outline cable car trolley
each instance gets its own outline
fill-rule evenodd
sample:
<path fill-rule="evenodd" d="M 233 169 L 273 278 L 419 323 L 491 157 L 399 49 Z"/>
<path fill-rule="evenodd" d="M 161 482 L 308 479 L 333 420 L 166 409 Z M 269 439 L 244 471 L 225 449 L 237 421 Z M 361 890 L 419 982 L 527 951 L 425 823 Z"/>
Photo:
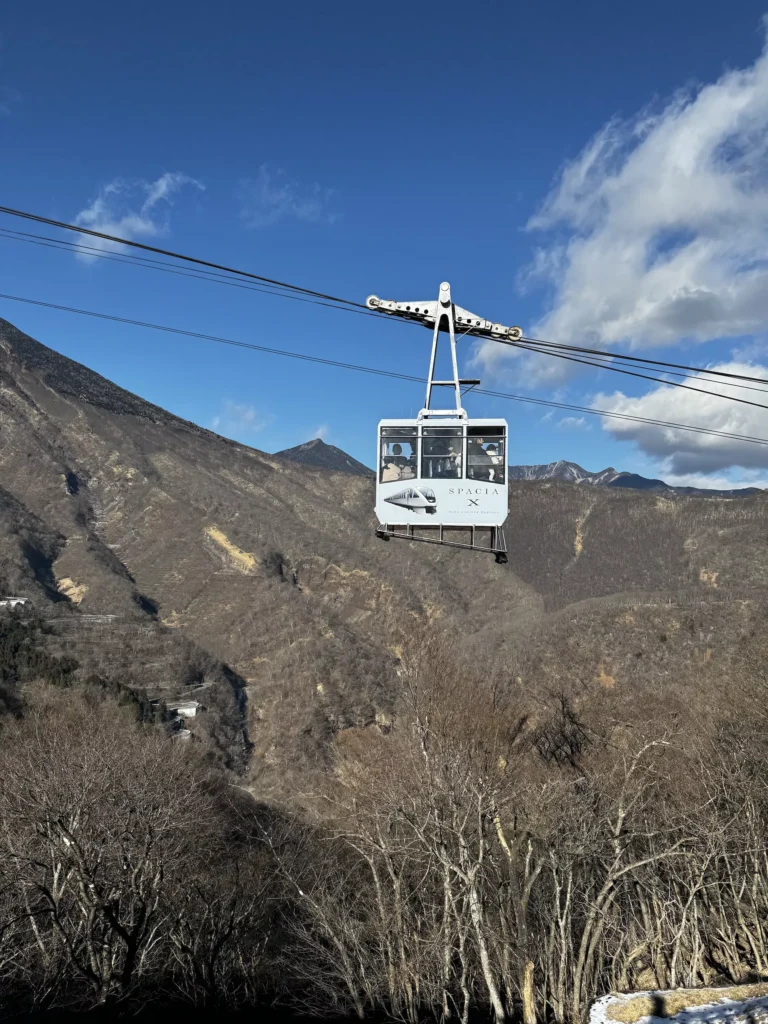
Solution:
<path fill-rule="evenodd" d="M 507 561 L 503 524 L 508 514 L 507 422 L 502 419 L 470 418 L 461 405 L 462 395 L 480 383 L 479 379 L 459 379 L 455 329 L 472 330 L 473 335 L 519 340 L 522 332 L 519 327 L 507 327 L 483 319 L 452 303 L 449 283 L 441 283 L 438 301 L 401 303 L 368 297 L 367 307 L 414 320 L 434 329 L 425 404 L 416 419 L 383 419 L 378 427 L 376 514 L 380 523 L 375 534 L 385 540 L 400 538 L 492 553 L 499 564 Z M 453 377 L 449 380 L 434 380 L 440 331 L 448 333 Z M 434 388 L 452 388 L 450 407 L 433 408 Z"/>

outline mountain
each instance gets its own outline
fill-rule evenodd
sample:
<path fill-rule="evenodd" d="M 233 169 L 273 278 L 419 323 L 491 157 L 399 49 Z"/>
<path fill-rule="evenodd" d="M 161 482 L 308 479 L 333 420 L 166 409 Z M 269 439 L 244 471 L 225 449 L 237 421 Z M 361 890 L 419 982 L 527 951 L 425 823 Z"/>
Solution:
<path fill-rule="evenodd" d="M 681 490 L 667 484 L 662 480 L 654 478 L 646 478 L 638 474 L 626 472 L 617 473 L 613 479 L 607 482 L 607 486 L 632 488 L 638 490 L 648 490 L 663 491 L 670 494 L 681 493 L 686 493 L 698 494 L 702 496 L 723 496 L 723 492 L 715 490 L 691 488 Z M 750 494 L 756 489 L 748 489 Z M 724 492 L 729 494 L 734 492 Z"/>
<path fill-rule="evenodd" d="M 596 485 L 607 485 L 620 475 L 612 467 L 597 473 L 591 473 L 585 470 L 576 463 L 560 460 L 549 464 L 533 465 L 509 466 L 510 480 L 559 480 L 577 484 L 586 483 Z"/>
<path fill-rule="evenodd" d="M 344 451 L 317 438 L 295 447 L 287 449 L 274 453 L 275 457 L 334 471 L 369 477 L 375 477 L 374 471 L 350 456 Z"/>
<path fill-rule="evenodd" d="M 493 559 L 421 545 L 418 550 L 399 542 L 385 544 L 374 537 L 373 484 L 369 474 L 323 470 L 248 448 L 180 419 L 117 386 L 0 320 L 0 591 L 28 597 L 53 622 L 58 644 L 81 661 L 84 670 L 114 675 L 157 698 L 176 699 L 194 686 L 205 686 L 212 737 L 235 759 L 248 750 L 253 771 L 274 772 L 275 785 L 290 786 L 291 773 L 323 759 L 329 738 L 341 729 L 367 726 L 388 713 L 397 677 L 395 652 L 405 629 L 437 619 L 461 631 L 468 649 L 498 646 L 508 621 L 536 613 L 542 599 L 513 574 L 498 575 Z M 493 586 L 495 613 L 490 618 L 484 594 Z"/>
<path fill-rule="evenodd" d="M 463 657 L 506 678 L 522 680 L 531 723 L 558 692 L 568 695 L 598 728 L 628 728 L 655 707 L 659 714 L 701 712 L 722 702 L 723 685 L 753 676 L 767 660 L 768 495 L 762 492 L 726 500 L 617 486 L 575 487 L 556 478 L 520 479 L 510 490 L 507 567 L 472 552 L 376 539 L 372 475 L 312 466 L 236 444 L 152 405 L 0 321 L 0 593 L 26 597 L 51 628 L 50 643 L 79 660 L 82 673 L 93 672 L 170 702 L 197 691 L 207 710 L 190 723 L 190 730 L 233 766 L 240 766 L 261 798 L 285 802 L 312 791 L 312 773 L 328 769 L 335 740 L 387 727 L 401 682 L 399 659 L 404 641 L 438 629 L 453 639 Z"/>
<path fill-rule="evenodd" d="M 737 497 L 758 493 L 759 488 L 738 488 L 730 490 L 672 486 L 659 479 L 647 478 L 635 473 L 618 471 L 611 467 L 597 472 L 591 472 L 572 462 L 561 460 L 549 464 L 509 466 L 509 480 L 528 480 L 541 481 L 556 480 L 577 484 L 660 491 L 680 495 L 695 495 L 705 497 Z M 315 439 L 301 445 L 274 453 L 276 458 L 281 458 L 325 469 L 375 478 L 375 474 L 371 469 L 354 459 L 342 450 L 319 439 Z"/>
<path fill-rule="evenodd" d="M 510 480 L 534 480 L 538 481 L 557 480 L 578 484 L 660 491 L 680 495 L 695 495 L 703 497 L 730 497 L 747 496 L 758 493 L 761 489 L 752 487 L 732 489 L 730 490 L 672 486 L 659 479 L 646 478 L 638 474 L 617 471 L 611 467 L 595 473 L 585 470 L 577 464 L 561 460 L 550 464 L 509 466 Z"/>

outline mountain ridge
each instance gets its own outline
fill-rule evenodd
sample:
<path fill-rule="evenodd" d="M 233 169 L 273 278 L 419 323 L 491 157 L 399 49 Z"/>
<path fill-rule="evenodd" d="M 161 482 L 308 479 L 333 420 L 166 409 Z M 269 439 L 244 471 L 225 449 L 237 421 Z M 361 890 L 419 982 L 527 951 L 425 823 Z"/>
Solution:
<path fill-rule="evenodd" d="M 595 473 L 583 469 L 579 464 L 564 460 L 557 461 L 545 464 L 514 465 L 509 466 L 510 480 L 550 480 L 555 479 L 577 484 L 586 483 L 597 485 L 607 484 L 621 474 L 612 467 Z"/>
<path fill-rule="evenodd" d="M 275 457 L 311 466 L 368 477 L 375 477 L 374 471 L 338 447 L 331 445 L 319 438 L 315 438 L 296 446 L 273 453 Z"/>
<path fill-rule="evenodd" d="M 233 765 L 247 765 L 248 779 L 264 798 L 287 800 L 292 792 L 307 792 L 313 772 L 329 770 L 334 742 L 352 731 L 386 729 L 394 704 L 403 641 L 436 630 L 460 640 L 462 655 L 524 679 L 535 716 L 537 696 L 562 688 L 580 702 L 593 701 L 602 719 L 622 697 L 669 679 L 682 696 L 705 680 L 714 693 L 740 658 L 761 658 L 768 560 L 764 537 L 768 495 L 758 493 L 727 500 L 618 486 L 575 486 L 557 478 L 515 480 L 506 527 L 510 565 L 467 551 L 375 539 L 373 475 L 309 466 L 220 437 L 146 402 L 0 321 L 0 591 L 30 599 L 33 610 L 53 625 L 52 644 L 77 658 L 84 673 L 94 672 L 165 701 L 202 686 L 208 711 L 190 727 Z"/>
<path fill-rule="evenodd" d="M 591 472 L 572 462 L 559 460 L 546 464 L 518 465 L 509 467 L 510 480 L 533 480 L 537 481 L 558 480 L 579 485 L 599 486 L 661 491 L 673 494 L 706 497 L 744 497 L 761 492 L 761 488 L 751 487 L 727 489 L 705 488 L 671 485 L 660 479 L 647 478 L 635 473 L 616 470 L 612 467 L 596 472 Z"/>
<path fill-rule="evenodd" d="M 542 607 L 541 595 L 513 574 L 498 576 L 491 559 L 376 540 L 371 476 L 314 468 L 228 440 L 168 413 L 0 321 L 0 579 L 2 592 L 30 598 L 32 609 L 56 622 L 57 644 L 80 661 L 82 671 L 111 675 L 155 698 L 174 700 L 192 684 L 209 684 L 205 699 L 215 711 L 201 721 L 235 764 L 247 757 L 253 772 L 266 772 L 275 788 L 289 787 L 292 776 L 323 762 L 329 738 L 344 728 L 369 727 L 390 711 L 396 680 L 394 651 L 404 630 L 433 617 L 461 629 L 467 647 L 500 644 L 506 621 L 521 621 Z M 488 621 L 482 595 L 492 585 L 500 618 Z"/>
<path fill-rule="evenodd" d="M 648 478 L 636 473 L 617 470 L 611 467 L 595 472 L 588 471 L 576 463 L 564 460 L 544 464 L 509 465 L 509 481 L 542 481 L 557 480 L 578 485 L 624 488 L 664 492 L 668 494 L 708 497 L 745 497 L 759 492 L 760 488 L 750 487 L 727 489 L 694 487 L 671 485 L 660 479 Z M 307 465 L 371 478 L 375 478 L 375 472 L 339 448 L 317 438 L 297 446 L 273 453 L 275 458 L 286 459 Z"/>

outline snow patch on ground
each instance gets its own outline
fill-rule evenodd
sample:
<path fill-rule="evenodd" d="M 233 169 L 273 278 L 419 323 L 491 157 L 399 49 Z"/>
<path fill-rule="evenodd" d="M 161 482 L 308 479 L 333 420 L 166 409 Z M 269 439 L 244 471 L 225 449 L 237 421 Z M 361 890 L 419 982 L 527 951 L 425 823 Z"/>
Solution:
<path fill-rule="evenodd" d="M 768 995 L 738 1000 L 731 999 L 726 994 L 729 990 L 725 987 L 722 998 L 702 1005 L 692 1005 L 672 1014 L 660 1016 L 651 1014 L 639 1017 L 632 1024 L 669 1024 L 670 1019 L 680 1024 L 744 1024 L 768 1024 Z M 610 994 L 602 997 L 593 1004 L 589 1018 L 590 1024 L 617 1024 L 616 1011 L 631 1001 L 638 999 L 646 999 L 663 1005 L 664 997 L 671 994 L 667 992 L 649 990 L 623 994 Z"/>

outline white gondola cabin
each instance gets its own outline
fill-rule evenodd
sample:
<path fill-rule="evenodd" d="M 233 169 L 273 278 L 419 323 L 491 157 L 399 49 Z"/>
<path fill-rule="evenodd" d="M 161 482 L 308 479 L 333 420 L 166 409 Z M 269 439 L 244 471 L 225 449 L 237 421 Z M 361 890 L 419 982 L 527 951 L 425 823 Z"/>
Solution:
<path fill-rule="evenodd" d="M 507 517 L 507 480 L 506 461 L 507 423 L 502 420 L 388 420 L 379 423 L 379 449 L 376 512 L 380 522 L 414 523 L 425 517 L 432 517 L 422 525 L 439 526 L 501 526 Z"/>
<path fill-rule="evenodd" d="M 504 332 L 504 337 L 520 337 L 519 328 L 505 328 L 481 319 L 451 303 L 449 286 L 443 283 L 437 303 L 388 303 L 371 296 L 368 301 L 369 308 L 408 314 L 434 329 L 425 406 L 415 419 L 386 419 L 379 422 L 377 444 L 376 514 L 380 523 L 376 534 L 384 540 L 397 537 L 491 552 L 498 562 L 506 562 L 506 547 L 502 527 L 508 513 L 507 423 L 504 419 L 469 418 L 461 404 L 462 388 L 475 386 L 479 381 L 458 378 L 454 324 L 470 323 L 492 335 Z M 439 330 L 446 330 L 450 336 L 453 380 L 434 380 Z M 432 409 L 433 387 L 453 387 L 455 402 L 454 408 Z"/>

